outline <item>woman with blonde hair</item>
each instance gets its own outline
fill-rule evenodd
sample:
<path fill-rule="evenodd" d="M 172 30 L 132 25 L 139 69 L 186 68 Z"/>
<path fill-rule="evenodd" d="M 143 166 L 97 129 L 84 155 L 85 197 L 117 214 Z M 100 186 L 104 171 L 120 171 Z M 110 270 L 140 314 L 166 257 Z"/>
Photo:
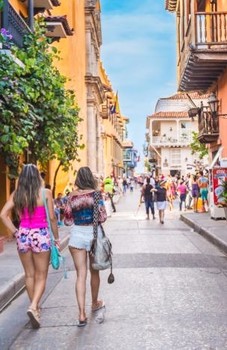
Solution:
<path fill-rule="evenodd" d="M 48 189 L 43 188 L 43 181 L 36 166 L 32 164 L 24 165 L 19 177 L 16 190 L 11 194 L 1 211 L 0 216 L 5 225 L 14 237 L 16 237 L 18 254 L 24 269 L 25 275 L 25 282 L 27 291 L 30 301 L 30 305 L 27 311 L 32 327 L 36 329 L 40 327 L 40 308 L 39 303 L 43 294 L 45 289 L 49 263 L 50 259 L 50 250 L 51 244 L 45 207 L 42 198 L 46 198 L 52 230 L 55 239 L 55 243 L 59 246 L 59 240 L 57 223 L 55 217 L 53 203 L 52 192 Z M 12 209 L 20 220 L 19 228 L 16 228 L 11 218 Z"/>
<path fill-rule="evenodd" d="M 70 193 L 68 201 L 65 208 L 64 219 L 65 225 L 72 225 L 69 242 L 69 249 L 73 259 L 77 275 L 75 288 L 78 307 L 79 309 L 79 316 L 77 326 L 82 327 L 86 326 L 87 322 L 86 312 L 85 308 L 86 288 L 88 257 L 90 258 L 89 264 L 91 277 L 90 281 L 92 302 L 92 311 L 95 312 L 100 309 L 105 307 L 104 300 L 98 300 L 100 282 L 99 271 L 93 269 L 91 265 L 91 257 L 90 252 L 94 236 L 93 232 L 94 196 L 94 192 L 97 191 L 97 182 L 92 173 L 89 167 L 82 167 L 78 170 L 75 182 L 76 189 Z M 105 221 L 107 217 L 101 192 L 99 190 L 99 224 Z M 101 230 L 98 226 L 98 234 L 101 234 Z"/>

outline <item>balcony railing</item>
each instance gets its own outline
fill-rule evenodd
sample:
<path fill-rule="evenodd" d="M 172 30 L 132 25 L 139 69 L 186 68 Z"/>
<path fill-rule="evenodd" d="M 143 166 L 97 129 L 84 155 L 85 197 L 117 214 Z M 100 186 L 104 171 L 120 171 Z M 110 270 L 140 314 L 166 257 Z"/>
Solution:
<path fill-rule="evenodd" d="M 227 45 L 227 12 L 218 13 L 210 12 L 211 13 L 203 12 L 199 12 L 195 14 L 196 24 L 196 45 L 206 45 L 209 47 L 213 45 L 223 45 L 223 44 Z"/>
<path fill-rule="evenodd" d="M 178 66 L 180 80 L 179 83 L 179 90 L 184 91 L 200 91 L 198 90 L 206 91 L 216 82 L 223 71 L 227 66 L 227 12 L 196 12 L 189 20 L 186 34 L 183 39 L 180 46 L 180 54 Z"/>
<path fill-rule="evenodd" d="M 151 140 L 151 143 L 156 145 L 158 144 L 163 146 L 176 145 L 180 146 L 181 145 L 186 145 L 191 143 L 192 142 L 192 138 L 190 134 L 184 135 L 182 134 L 178 137 L 158 136 L 153 136 Z"/>
<path fill-rule="evenodd" d="M 199 133 L 198 138 L 200 142 L 205 144 L 210 143 L 217 141 L 217 140 L 219 136 L 219 117 L 211 114 L 206 107 L 204 107 L 199 116 L 198 125 L 199 129 Z"/>
<path fill-rule="evenodd" d="M 17 13 L 9 2 L 5 0 L 4 3 L 4 7 L 2 15 L 2 27 L 3 27 L 8 30 L 13 37 L 13 41 L 18 47 L 22 47 L 23 45 L 23 38 L 25 34 L 29 34 L 31 31 L 30 29 L 21 16 Z"/>

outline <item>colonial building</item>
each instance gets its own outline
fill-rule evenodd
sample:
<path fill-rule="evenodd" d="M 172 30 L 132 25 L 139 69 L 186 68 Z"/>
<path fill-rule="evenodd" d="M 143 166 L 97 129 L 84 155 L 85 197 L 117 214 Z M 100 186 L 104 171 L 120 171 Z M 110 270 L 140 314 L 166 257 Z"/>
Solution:
<path fill-rule="evenodd" d="M 111 175 L 115 177 L 122 176 L 123 172 L 123 158 L 124 142 L 126 135 L 126 124 L 128 123 L 128 119 L 124 117 L 121 113 L 119 105 L 118 95 L 113 90 L 110 81 L 106 72 L 101 62 L 100 64 L 100 75 L 102 83 L 104 90 L 105 97 L 103 103 L 100 107 L 102 120 L 101 131 L 100 129 L 103 149 L 102 147 L 102 153 L 103 167 L 99 173 L 105 177 Z"/>
<path fill-rule="evenodd" d="M 206 104 L 202 105 L 198 108 L 190 111 L 190 115 L 198 118 L 199 132 L 199 140 L 208 146 L 210 153 L 210 162 L 217 154 L 221 161 L 227 157 L 227 140 L 226 136 L 227 128 L 227 82 L 227 33 L 226 29 L 227 15 L 227 0 L 166 0 L 166 9 L 171 12 L 175 12 L 176 16 L 177 44 L 177 57 L 178 89 L 181 91 L 197 91 L 201 93 L 206 93 L 210 95 Z"/>
<path fill-rule="evenodd" d="M 193 139 L 193 131 L 198 133 L 198 124 L 196 120 L 192 121 L 188 115 L 188 110 L 193 107 L 192 97 L 196 108 L 203 100 L 206 104 L 206 96 L 200 96 L 196 93 L 187 96 L 185 93 L 177 93 L 176 95 L 166 98 L 160 98 L 157 103 L 155 109 L 155 113 L 147 117 L 146 123 L 147 133 L 147 159 L 152 169 L 157 169 L 159 173 L 166 175 L 171 174 L 173 177 L 175 174 L 184 175 L 187 173 L 194 172 L 198 165 L 208 166 L 207 159 L 200 160 L 198 154 L 192 154 L 190 145 Z"/>

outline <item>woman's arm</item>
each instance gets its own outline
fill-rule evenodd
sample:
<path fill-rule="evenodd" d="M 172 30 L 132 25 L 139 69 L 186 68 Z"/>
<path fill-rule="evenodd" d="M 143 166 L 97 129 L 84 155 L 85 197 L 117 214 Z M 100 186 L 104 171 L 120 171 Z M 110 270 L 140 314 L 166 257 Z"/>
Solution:
<path fill-rule="evenodd" d="M 12 210 L 14 207 L 13 197 L 14 193 L 12 193 L 9 198 L 8 200 L 3 207 L 0 214 L 0 217 L 3 223 L 11 233 L 13 235 L 16 233 L 17 229 L 13 223 L 11 218 L 11 214 Z"/>
<path fill-rule="evenodd" d="M 51 227 L 54 237 L 54 238 L 57 242 L 59 239 L 59 235 L 58 231 L 57 220 L 54 211 L 54 203 L 51 190 L 47 189 L 45 189 L 45 193 L 47 201 L 47 206 L 49 214 L 50 221 Z"/>

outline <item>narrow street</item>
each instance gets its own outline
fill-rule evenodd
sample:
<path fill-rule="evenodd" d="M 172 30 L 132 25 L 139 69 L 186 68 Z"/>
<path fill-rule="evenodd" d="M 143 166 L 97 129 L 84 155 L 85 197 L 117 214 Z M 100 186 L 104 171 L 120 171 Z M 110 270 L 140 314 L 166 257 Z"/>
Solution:
<path fill-rule="evenodd" d="M 159 223 L 157 211 L 155 220 L 145 220 L 145 210 L 143 204 L 137 211 L 140 193 L 138 189 L 121 198 L 117 205 L 117 210 L 105 225 L 106 233 L 112 241 L 114 256 L 114 268 L 115 282 L 111 285 L 107 284 L 108 271 L 101 272 L 101 280 L 100 298 L 105 299 L 106 309 L 104 324 L 98 324 L 90 310 L 91 303 L 88 282 L 87 303 L 88 325 L 82 329 L 76 328 L 77 310 L 74 288 L 75 273 L 67 248 L 64 252 L 68 271 L 68 278 L 64 280 L 62 271 L 58 272 L 50 270 L 47 289 L 42 306 L 41 329 L 32 330 L 26 314 L 28 300 L 25 291 L 0 314 L 1 350 L 47 350 L 51 349 L 100 350 L 203 350 L 208 349 L 222 350 L 227 349 L 227 257 L 216 248 L 179 219 L 180 215 L 177 207 L 171 212 L 167 208 L 164 226 Z"/>

